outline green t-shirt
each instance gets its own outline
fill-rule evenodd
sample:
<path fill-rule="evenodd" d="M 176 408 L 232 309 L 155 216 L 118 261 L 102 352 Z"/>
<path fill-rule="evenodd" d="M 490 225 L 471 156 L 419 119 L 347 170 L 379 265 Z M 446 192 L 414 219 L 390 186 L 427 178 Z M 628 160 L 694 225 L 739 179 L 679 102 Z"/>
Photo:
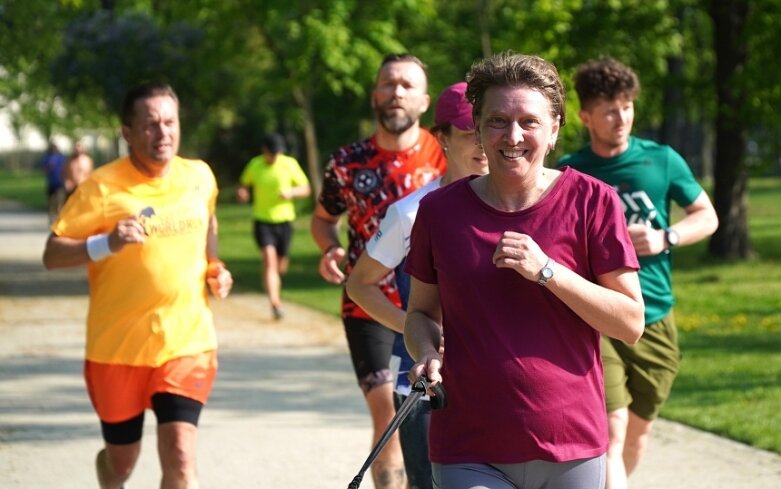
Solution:
<path fill-rule="evenodd" d="M 670 225 L 670 201 L 674 202 L 681 207 L 686 207 L 693 203 L 703 190 L 694 177 L 685 160 L 671 147 L 635 137 L 630 137 L 628 149 L 624 153 L 612 158 L 603 158 L 594 154 L 589 144 L 577 152 L 566 155 L 557 163 L 557 167 L 568 166 L 608 183 L 617 190 L 623 203 L 627 224 L 643 223 L 656 229 L 664 229 Z M 671 263 L 670 254 L 662 253 L 655 256 L 639 257 L 641 267 L 639 274 L 645 306 L 646 325 L 658 321 L 668 314 L 674 303 L 671 282 Z"/>
<path fill-rule="evenodd" d="M 269 223 L 279 223 L 292 221 L 296 218 L 295 206 L 292 199 L 284 199 L 280 197 L 280 193 L 291 188 L 308 184 L 308 180 L 296 159 L 280 153 L 273 164 L 269 165 L 264 156 L 260 155 L 255 157 L 248 162 L 240 177 L 240 184 L 253 188 L 253 217 L 257 220 Z"/>

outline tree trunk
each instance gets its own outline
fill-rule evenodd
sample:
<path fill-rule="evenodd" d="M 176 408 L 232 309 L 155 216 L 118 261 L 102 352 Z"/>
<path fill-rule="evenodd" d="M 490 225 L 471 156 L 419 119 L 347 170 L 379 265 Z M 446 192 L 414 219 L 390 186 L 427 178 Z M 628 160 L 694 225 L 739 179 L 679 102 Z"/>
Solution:
<path fill-rule="evenodd" d="M 719 227 L 709 242 L 709 250 L 712 255 L 731 260 L 748 258 L 751 254 L 747 216 L 748 176 L 745 160 L 745 150 L 747 142 L 747 125 L 741 111 L 746 98 L 736 78 L 745 67 L 747 56 L 747 48 L 744 31 L 749 8 L 744 0 L 710 0 L 709 13 L 714 22 L 714 42 L 716 61 L 717 110 L 716 125 L 716 153 L 714 169 L 714 204 L 720 223 Z"/>
<path fill-rule="evenodd" d="M 711 184 L 714 179 L 714 157 L 715 137 L 713 124 L 702 123 L 701 128 L 702 138 L 701 138 L 699 151 L 701 162 L 701 174 L 703 179 Z"/>
<path fill-rule="evenodd" d="M 492 55 L 490 28 L 490 0 L 477 0 L 478 17 L 478 21 L 480 32 L 480 40 L 483 57 L 488 57 Z"/>
<path fill-rule="evenodd" d="M 685 154 L 686 122 L 684 107 L 684 96 L 682 88 L 682 83 L 684 62 L 682 57 L 678 56 L 670 56 L 667 58 L 668 74 L 665 83 L 664 102 L 663 100 L 664 112 L 663 114 L 664 118 L 660 130 L 660 141 L 676 149 L 680 153 Z"/>
<path fill-rule="evenodd" d="M 322 172 L 319 162 L 320 159 L 318 147 L 314 113 L 312 106 L 312 94 L 299 87 L 294 87 L 293 94 L 298 105 L 303 111 L 304 138 L 307 158 L 306 159 L 310 182 L 312 189 L 312 197 L 315 201 L 319 195 L 322 187 Z"/>

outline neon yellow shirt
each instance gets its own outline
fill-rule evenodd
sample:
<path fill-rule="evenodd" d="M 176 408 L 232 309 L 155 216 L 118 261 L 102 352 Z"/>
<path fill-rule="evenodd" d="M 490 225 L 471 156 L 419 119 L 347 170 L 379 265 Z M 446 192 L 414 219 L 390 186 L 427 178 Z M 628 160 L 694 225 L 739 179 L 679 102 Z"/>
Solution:
<path fill-rule="evenodd" d="M 164 177 L 151 178 L 139 173 L 126 156 L 96 169 L 68 200 L 58 219 L 50 228 L 55 235 L 81 239 L 113 230 L 120 219 L 138 216 L 147 234 L 144 244 L 128 244 L 114 255 L 88 265 L 90 301 L 87 323 L 86 358 L 94 362 L 141 366 L 159 366 L 170 359 L 216 349 L 217 344 L 212 314 L 208 306 L 205 282 L 207 229 L 210 217 L 214 212 L 218 190 L 213 172 L 205 162 L 175 157 Z"/>
<path fill-rule="evenodd" d="M 299 186 L 308 185 L 308 180 L 296 159 L 280 153 L 273 164 L 269 165 L 263 155 L 256 156 L 248 162 L 240 177 L 240 184 L 246 186 L 251 186 L 253 190 L 253 217 L 257 220 L 270 223 L 279 223 L 293 221 L 296 216 L 295 206 L 292 199 L 284 199 L 279 196 L 281 192 Z"/>

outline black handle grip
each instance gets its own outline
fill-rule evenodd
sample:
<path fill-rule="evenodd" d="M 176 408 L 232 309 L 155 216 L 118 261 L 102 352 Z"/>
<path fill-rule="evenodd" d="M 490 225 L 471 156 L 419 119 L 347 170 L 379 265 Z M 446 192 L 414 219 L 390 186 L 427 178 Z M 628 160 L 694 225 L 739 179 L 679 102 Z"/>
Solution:
<path fill-rule="evenodd" d="M 434 394 L 434 396 L 430 397 L 431 409 L 444 409 L 447 405 L 447 400 L 446 393 L 444 387 L 442 383 L 438 383 L 430 387 Z"/>
<path fill-rule="evenodd" d="M 425 374 L 419 377 L 415 382 L 412 389 L 416 391 L 426 392 L 430 388 L 434 395 L 430 397 L 431 409 L 441 409 L 447 407 L 447 402 L 446 393 L 443 384 L 439 383 L 432 385 Z"/>

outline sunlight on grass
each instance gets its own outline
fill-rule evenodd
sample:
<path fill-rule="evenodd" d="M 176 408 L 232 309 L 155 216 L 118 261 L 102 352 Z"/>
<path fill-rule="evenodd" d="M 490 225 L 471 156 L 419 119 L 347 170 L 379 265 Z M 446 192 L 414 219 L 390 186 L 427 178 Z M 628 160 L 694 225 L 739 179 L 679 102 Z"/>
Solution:
<path fill-rule="evenodd" d="M 673 387 L 672 395 L 662 411 L 662 416 L 766 449 L 781 452 L 781 412 L 778 408 L 781 403 L 781 264 L 770 258 L 778 255 L 777 245 L 781 240 L 781 216 L 774 210 L 781 195 L 781 182 L 777 182 L 772 196 L 765 185 L 761 195 L 751 200 L 751 231 L 754 245 L 757 258 L 745 262 L 718 263 L 706 258 L 704 242 L 682 250 L 676 256 L 673 276 L 676 299 L 676 319 L 679 329 L 682 357 L 681 371 Z M 762 232 L 754 233 L 757 221 Z M 754 214 L 762 215 L 760 219 L 754 220 Z"/>

